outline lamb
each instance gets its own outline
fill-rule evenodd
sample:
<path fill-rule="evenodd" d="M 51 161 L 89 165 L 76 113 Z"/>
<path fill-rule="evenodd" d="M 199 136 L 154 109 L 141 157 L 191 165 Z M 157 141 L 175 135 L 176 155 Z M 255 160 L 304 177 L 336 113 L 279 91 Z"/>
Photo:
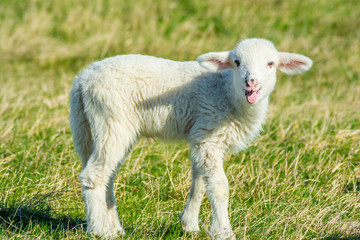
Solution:
<path fill-rule="evenodd" d="M 198 218 L 201 201 L 206 191 L 212 210 L 212 221 L 209 233 L 213 239 L 235 239 L 228 215 L 228 204 L 229 186 L 223 167 L 224 153 L 229 150 L 237 152 L 246 148 L 247 144 L 259 135 L 266 118 L 270 94 L 275 86 L 277 69 L 287 74 L 299 74 L 310 69 L 313 61 L 305 56 L 293 53 L 278 52 L 270 41 L 256 38 L 242 40 L 232 51 L 212 52 L 199 56 L 196 61 L 181 62 L 141 55 L 121 55 L 93 63 L 79 74 L 74 81 L 70 103 L 71 108 L 70 123 L 73 134 L 74 146 L 82 161 L 83 166 L 80 177 L 87 216 L 88 232 L 105 237 L 113 237 L 126 234 L 119 220 L 113 189 L 113 183 L 117 170 L 140 137 L 153 137 L 165 139 L 186 139 L 190 144 L 192 167 L 192 181 L 190 193 L 180 219 L 184 231 L 199 231 Z"/>

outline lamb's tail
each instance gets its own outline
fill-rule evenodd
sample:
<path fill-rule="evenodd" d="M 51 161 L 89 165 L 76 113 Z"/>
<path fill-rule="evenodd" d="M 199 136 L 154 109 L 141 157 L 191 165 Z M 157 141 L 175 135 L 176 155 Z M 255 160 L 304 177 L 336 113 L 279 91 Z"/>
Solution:
<path fill-rule="evenodd" d="M 70 125 L 72 130 L 73 136 L 73 140 L 75 148 L 81 159 L 84 167 L 85 167 L 88 160 L 93 149 L 93 142 L 90 125 L 85 113 L 84 108 L 82 92 L 80 81 L 80 77 L 77 77 L 74 82 L 73 87 L 71 92 L 70 105 L 71 110 L 70 113 Z"/>

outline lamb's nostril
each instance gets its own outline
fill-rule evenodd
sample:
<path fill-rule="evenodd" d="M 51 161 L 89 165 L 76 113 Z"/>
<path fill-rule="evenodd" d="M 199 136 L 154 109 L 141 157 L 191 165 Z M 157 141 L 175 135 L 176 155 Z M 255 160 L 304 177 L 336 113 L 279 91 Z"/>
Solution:
<path fill-rule="evenodd" d="M 253 87 L 257 85 L 257 81 L 253 78 L 250 79 L 245 81 L 246 82 L 246 86 L 249 87 Z"/>

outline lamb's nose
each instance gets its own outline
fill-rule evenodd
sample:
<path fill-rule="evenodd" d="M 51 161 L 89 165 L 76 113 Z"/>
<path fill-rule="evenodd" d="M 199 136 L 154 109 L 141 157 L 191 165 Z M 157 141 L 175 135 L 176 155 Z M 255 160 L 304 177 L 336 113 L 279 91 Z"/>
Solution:
<path fill-rule="evenodd" d="M 255 80 L 257 79 L 251 78 L 248 80 L 246 80 L 246 85 L 249 87 L 254 87 L 259 83 Z"/>

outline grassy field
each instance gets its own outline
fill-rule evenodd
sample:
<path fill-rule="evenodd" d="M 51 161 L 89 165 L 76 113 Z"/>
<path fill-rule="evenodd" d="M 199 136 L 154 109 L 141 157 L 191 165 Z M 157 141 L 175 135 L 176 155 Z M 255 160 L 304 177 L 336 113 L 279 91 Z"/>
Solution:
<path fill-rule="evenodd" d="M 81 165 L 73 147 L 68 118 L 69 110 L 69 94 L 74 76 L 91 61 L 118 54 L 137 53 L 180 60 L 191 60 L 206 52 L 230 50 L 243 38 L 260 37 L 272 40 L 279 50 L 302 53 L 314 59 L 314 67 L 304 75 L 290 77 L 279 73 L 277 86 L 272 96 L 267 123 L 261 136 L 247 150 L 236 155 L 228 155 L 225 166 L 230 185 L 230 220 L 238 239 L 360 239 L 360 21 L 360 4 L 358 0 L 294 0 L 290 1 L 270 0 L 224 0 L 220 1 L 186 0 L 123 1 L 107 0 L 88 1 L 58 0 L 51 1 L 33 0 L 1 0 L 0 8 L 0 239 L 87 239 L 84 207 L 78 177 Z M 201 233 L 191 235 L 182 233 L 178 219 L 186 199 L 191 182 L 190 162 L 187 158 L 188 146 L 184 143 L 165 144 L 154 140 L 141 140 L 117 175 L 115 189 L 120 217 L 127 231 L 126 239 L 207 239 L 206 230 L 210 227 L 211 215 L 209 201 L 203 201 L 200 217 Z"/>

